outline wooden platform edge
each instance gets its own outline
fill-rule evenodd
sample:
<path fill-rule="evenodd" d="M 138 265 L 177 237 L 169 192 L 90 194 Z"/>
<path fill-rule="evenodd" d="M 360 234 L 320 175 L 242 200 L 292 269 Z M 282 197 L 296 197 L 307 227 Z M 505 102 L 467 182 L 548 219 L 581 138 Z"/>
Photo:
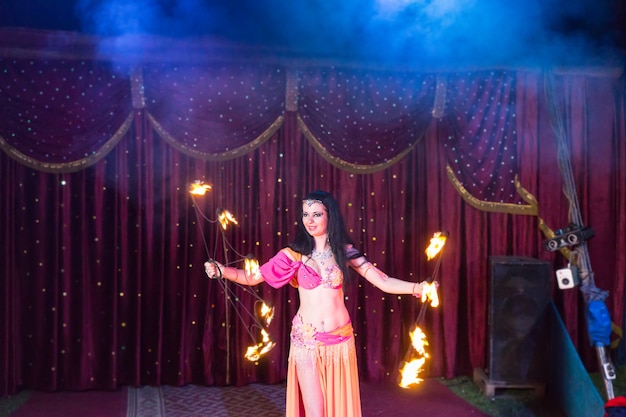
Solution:
<path fill-rule="evenodd" d="M 473 374 L 473 380 L 478 386 L 481 391 L 485 396 L 492 397 L 496 396 L 496 390 L 501 389 L 520 389 L 533 390 L 535 395 L 540 398 L 545 396 L 545 391 L 546 383 L 514 383 L 499 381 L 491 381 L 484 370 L 480 368 L 475 368 Z"/>

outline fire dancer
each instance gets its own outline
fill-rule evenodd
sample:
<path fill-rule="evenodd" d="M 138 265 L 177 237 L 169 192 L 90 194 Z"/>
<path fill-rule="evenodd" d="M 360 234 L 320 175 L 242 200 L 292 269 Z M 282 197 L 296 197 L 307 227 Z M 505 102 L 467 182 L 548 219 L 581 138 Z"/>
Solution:
<path fill-rule="evenodd" d="M 361 410 L 356 351 L 352 325 L 344 300 L 342 287 L 351 267 L 361 276 L 384 292 L 392 294 L 410 294 L 421 298 L 423 283 L 411 282 L 390 277 L 376 267 L 354 246 L 348 234 L 336 200 L 326 191 L 314 191 L 305 196 L 299 209 L 300 219 L 294 241 L 280 251 L 260 268 L 261 275 L 256 279 L 249 277 L 244 270 L 226 266 L 214 261 L 205 262 L 205 271 L 210 278 L 223 278 L 243 284 L 255 285 L 264 282 L 275 288 L 290 284 L 298 289 L 300 301 L 298 310 L 292 322 L 291 339 L 288 367 L 286 402 L 286 417 L 361 416 Z"/>

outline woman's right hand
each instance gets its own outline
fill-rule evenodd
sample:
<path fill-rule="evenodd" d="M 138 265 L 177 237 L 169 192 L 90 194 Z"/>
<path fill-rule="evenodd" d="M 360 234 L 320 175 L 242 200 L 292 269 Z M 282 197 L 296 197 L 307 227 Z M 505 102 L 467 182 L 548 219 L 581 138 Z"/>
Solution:
<path fill-rule="evenodd" d="M 213 260 L 209 260 L 204 263 L 205 271 L 208 277 L 212 279 L 222 278 L 222 272 L 224 268 L 224 266 Z"/>

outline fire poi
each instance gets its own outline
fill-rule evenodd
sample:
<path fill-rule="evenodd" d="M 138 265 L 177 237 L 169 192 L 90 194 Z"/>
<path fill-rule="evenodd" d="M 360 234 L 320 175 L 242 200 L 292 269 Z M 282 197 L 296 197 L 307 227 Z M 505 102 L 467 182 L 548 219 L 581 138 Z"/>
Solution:
<path fill-rule="evenodd" d="M 266 329 L 270 324 L 274 315 L 274 308 L 270 306 L 254 291 L 247 286 L 236 283 L 232 283 L 256 298 L 254 313 L 241 303 L 239 298 L 230 287 L 228 281 L 222 278 L 221 270 L 217 280 L 219 282 L 225 294 L 226 303 L 231 305 L 239 318 L 246 328 L 254 344 L 248 347 L 244 357 L 252 362 L 256 362 L 273 348 L 276 344 Z M 238 225 L 235 216 L 227 210 L 220 208 L 216 209 L 217 219 L 210 219 L 200 210 L 195 200 L 195 196 L 203 196 L 212 190 L 212 186 L 200 180 L 196 180 L 190 185 L 189 189 L 198 222 L 197 223 L 201 231 L 200 217 L 211 223 L 219 223 L 222 228 L 218 229 L 224 248 L 224 256 L 230 250 L 242 258 L 232 262 L 226 261 L 225 266 L 244 260 L 244 270 L 247 276 L 254 280 L 259 278 L 259 264 L 252 254 L 244 256 L 238 253 L 227 241 L 225 232 L 231 224 Z M 204 245 L 209 262 L 213 259 L 208 246 L 205 236 L 201 233 Z M 229 356 L 229 335 L 227 331 L 227 356 Z M 227 310 L 226 315 L 226 327 L 229 327 Z"/>
<path fill-rule="evenodd" d="M 422 304 L 413 329 L 410 334 L 411 344 L 405 355 L 402 368 L 400 370 L 400 377 L 399 386 L 403 388 L 409 388 L 423 381 L 419 376 L 426 361 L 430 356 L 426 349 L 429 345 L 425 334 L 420 326 L 423 322 L 428 303 L 434 308 L 438 307 L 439 303 L 439 298 L 437 290 L 438 285 L 435 279 L 438 273 L 442 259 L 441 253 L 446 241 L 447 233 L 436 232 L 431 239 L 430 243 L 425 252 L 427 256 L 427 260 L 431 260 L 439 255 L 431 278 L 429 278 L 424 286 L 421 298 Z"/>

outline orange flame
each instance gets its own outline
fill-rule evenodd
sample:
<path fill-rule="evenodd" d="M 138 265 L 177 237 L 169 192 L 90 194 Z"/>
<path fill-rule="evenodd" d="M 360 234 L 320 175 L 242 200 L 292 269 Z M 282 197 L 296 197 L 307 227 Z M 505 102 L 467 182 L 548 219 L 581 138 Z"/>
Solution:
<path fill-rule="evenodd" d="M 252 257 L 251 258 L 250 256 L 245 258 L 244 263 L 244 268 L 246 275 L 246 276 L 250 276 L 257 280 L 259 279 L 261 275 L 258 261 Z"/>
<path fill-rule="evenodd" d="M 271 323 L 273 319 L 275 310 L 274 307 L 267 304 L 262 300 L 258 299 L 255 303 L 255 314 L 258 320 L 262 323 L 264 327 L 268 327 Z"/>
<path fill-rule="evenodd" d="M 259 319 L 263 321 L 265 325 L 265 326 L 269 326 L 274 316 L 274 307 L 271 307 L 267 305 L 267 304 L 263 302 L 261 306 L 260 310 L 258 313 Z"/>
<path fill-rule="evenodd" d="M 441 232 L 435 232 L 433 236 L 430 240 L 430 244 L 425 251 L 427 257 L 427 261 L 433 259 L 443 248 L 445 244 L 446 240 L 446 235 Z"/>
<path fill-rule="evenodd" d="M 224 230 L 226 230 L 228 225 L 228 224 L 232 223 L 234 224 L 238 224 L 238 223 L 232 214 L 226 210 L 222 210 L 219 214 L 218 217 L 221 225 Z"/>
<path fill-rule="evenodd" d="M 422 290 L 421 301 L 424 303 L 430 300 L 431 306 L 435 308 L 439 306 L 439 299 L 437 289 L 437 284 L 434 282 L 425 282 Z"/>
<path fill-rule="evenodd" d="M 400 372 L 401 376 L 401 380 L 398 385 L 403 388 L 408 388 L 412 385 L 418 384 L 424 380 L 419 376 L 423 366 L 428 358 L 430 357 L 425 347 L 429 345 L 425 334 L 418 325 L 410 335 L 412 347 L 419 357 L 410 361 L 406 362 Z"/>
<path fill-rule="evenodd" d="M 248 346 L 245 356 L 246 359 L 253 362 L 258 360 L 264 355 L 274 348 L 276 344 L 270 337 L 268 333 L 263 329 L 261 331 L 262 338 L 262 342 L 252 346 Z"/>
<path fill-rule="evenodd" d="M 196 180 L 190 185 L 189 192 L 190 194 L 195 195 L 200 195 L 200 196 L 204 195 L 213 188 L 212 187 L 211 185 L 207 184 L 200 180 Z"/>

